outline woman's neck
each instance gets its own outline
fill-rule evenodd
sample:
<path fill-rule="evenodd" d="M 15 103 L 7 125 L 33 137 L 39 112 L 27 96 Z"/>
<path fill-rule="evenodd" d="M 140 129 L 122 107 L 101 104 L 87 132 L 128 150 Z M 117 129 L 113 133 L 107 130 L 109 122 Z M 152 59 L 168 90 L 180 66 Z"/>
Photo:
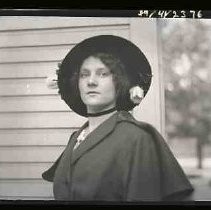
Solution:
<path fill-rule="evenodd" d="M 89 122 L 88 127 L 89 133 L 91 132 L 96 128 L 102 123 L 106 120 L 116 112 L 116 110 L 113 111 L 113 112 L 105 114 L 98 116 L 89 116 L 88 119 Z"/>

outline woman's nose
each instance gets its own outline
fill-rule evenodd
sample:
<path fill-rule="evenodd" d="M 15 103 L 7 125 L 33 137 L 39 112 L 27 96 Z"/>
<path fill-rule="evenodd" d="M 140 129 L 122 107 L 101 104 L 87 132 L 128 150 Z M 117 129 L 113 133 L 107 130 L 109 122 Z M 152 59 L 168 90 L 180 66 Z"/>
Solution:
<path fill-rule="evenodd" d="M 90 75 L 90 77 L 88 79 L 88 86 L 97 86 L 98 84 L 98 83 L 97 79 L 95 75 Z"/>

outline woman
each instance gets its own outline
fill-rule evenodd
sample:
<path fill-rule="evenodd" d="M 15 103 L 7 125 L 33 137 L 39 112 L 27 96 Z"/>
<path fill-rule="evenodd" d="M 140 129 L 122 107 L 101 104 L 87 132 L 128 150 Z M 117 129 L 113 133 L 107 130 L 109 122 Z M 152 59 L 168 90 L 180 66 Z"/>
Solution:
<path fill-rule="evenodd" d="M 88 117 L 88 121 L 77 131 L 73 133 L 65 150 L 49 170 L 43 173 L 43 178 L 48 181 L 53 181 L 54 185 L 54 193 L 55 199 L 61 200 L 94 201 L 152 201 L 175 200 L 184 200 L 190 195 L 193 189 L 187 178 L 162 137 L 156 129 L 149 124 L 135 120 L 129 111 L 139 104 L 142 99 L 146 94 L 151 84 L 151 68 L 146 58 L 139 48 L 127 40 L 116 36 L 105 35 L 90 38 L 83 41 L 74 47 L 67 55 L 63 61 L 58 72 L 58 88 L 62 98 L 68 105 L 71 109 L 80 115 Z"/>

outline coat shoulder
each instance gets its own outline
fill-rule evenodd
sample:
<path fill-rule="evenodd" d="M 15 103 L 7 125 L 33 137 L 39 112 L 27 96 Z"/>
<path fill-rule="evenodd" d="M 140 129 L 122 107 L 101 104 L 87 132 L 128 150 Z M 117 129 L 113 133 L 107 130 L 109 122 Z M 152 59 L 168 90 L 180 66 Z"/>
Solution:
<path fill-rule="evenodd" d="M 129 135 L 139 135 L 143 136 L 143 135 L 147 136 L 151 135 L 155 132 L 158 132 L 156 128 L 152 125 L 146 122 L 136 120 L 130 113 L 126 114 L 125 115 L 125 112 L 123 116 L 120 115 L 119 117 L 117 126 L 119 130 L 126 134 L 126 133 Z"/>

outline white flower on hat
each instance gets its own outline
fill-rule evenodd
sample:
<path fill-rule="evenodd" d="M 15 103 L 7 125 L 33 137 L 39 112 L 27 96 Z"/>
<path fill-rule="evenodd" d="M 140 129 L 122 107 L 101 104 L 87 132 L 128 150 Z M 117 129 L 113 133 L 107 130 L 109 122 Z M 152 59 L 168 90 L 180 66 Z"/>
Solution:
<path fill-rule="evenodd" d="M 57 73 L 58 69 L 57 69 L 55 74 L 54 72 L 54 74 L 47 77 L 46 80 L 46 84 L 49 89 L 58 89 L 58 82 L 57 84 L 58 80 L 58 74 Z M 57 63 L 58 68 L 62 67 L 61 66 L 61 62 Z"/>
<path fill-rule="evenodd" d="M 144 90 L 139 86 L 135 86 L 133 87 L 129 90 L 130 94 L 130 98 L 133 103 L 139 105 L 137 104 L 141 104 L 140 103 L 144 97 Z"/>
<path fill-rule="evenodd" d="M 47 87 L 50 89 L 58 89 L 57 80 L 57 75 L 52 75 L 48 77 L 47 76 L 46 83 Z"/>

